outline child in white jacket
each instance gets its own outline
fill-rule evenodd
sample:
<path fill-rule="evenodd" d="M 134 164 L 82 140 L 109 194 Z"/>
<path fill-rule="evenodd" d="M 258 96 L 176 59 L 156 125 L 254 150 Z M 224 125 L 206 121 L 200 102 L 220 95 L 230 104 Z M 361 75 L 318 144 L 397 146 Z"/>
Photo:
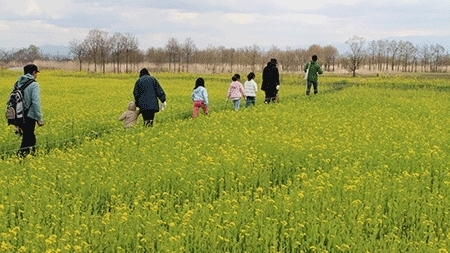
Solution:
<path fill-rule="evenodd" d="M 253 72 L 250 72 L 247 76 L 248 81 L 245 81 L 244 85 L 244 89 L 246 96 L 246 103 L 245 107 L 248 108 L 251 104 L 255 105 L 256 103 L 256 93 L 258 92 L 257 83 L 254 81 L 255 75 Z"/>
<path fill-rule="evenodd" d="M 192 118 L 196 118 L 198 114 L 199 109 L 202 108 L 206 116 L 209 112 L 208 103 L 208 95 L 207 91 L 205 87 L 205 82 L 203 78 L 200 77 L 196 80 L 194 89 L 191 95 L 191 98 L 194 104 L 193 105 L 193 111 Z"/>

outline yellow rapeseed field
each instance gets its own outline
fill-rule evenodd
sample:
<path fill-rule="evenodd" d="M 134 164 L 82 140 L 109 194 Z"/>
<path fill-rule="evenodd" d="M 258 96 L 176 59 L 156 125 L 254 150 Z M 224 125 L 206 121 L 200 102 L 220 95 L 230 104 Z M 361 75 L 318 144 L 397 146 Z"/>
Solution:
<path fill-rule="evenodd" d="M 304 83 L 299 75 L 283 74 L 279 104 L 263 105 L 263 91 L 258 93 L 256 106 L 235 111 L 225 100 L 231 74 L 203 75 L 210 98 L 210 115 L 191 119 L 192 105 L 190 97 L 197 75 L 182 73 L 154 73 L 167 94 L 167 109 L 157 114 L 153 128 L 144 128 L 140 117 L 137 127 L 124 131 L 118 118 L 132 99 L 132 90 L 138 74 L 106 75 L 53 71 L 42 71 L 38 78 L 41 87 L 45 126 L 37 129 L 38 156 L 19 159 L 13 155 L 20 143 L 10 126 L 0 126 L 0 149 L 3 155 L 0 161 L 0 252 L 443 252 L 450 252 L 450 131 L 450 79 L 444 76 L 421 75 L 368 77 L 320 76 L 320 95 L 306 98 Z M 0 71 L 1 93 L 6 98 L 19 72 Z M 261 84 L 261 75 L 257 74 L 256 83 Z"/>

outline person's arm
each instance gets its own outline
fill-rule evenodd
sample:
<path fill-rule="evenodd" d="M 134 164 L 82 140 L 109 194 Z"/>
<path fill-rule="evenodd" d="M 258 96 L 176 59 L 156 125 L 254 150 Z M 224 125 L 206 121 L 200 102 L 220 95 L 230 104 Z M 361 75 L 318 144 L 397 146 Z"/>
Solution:
<path fill-rule="evenodd" d="M 127 112 L 124 112 L 118 119 L 119 121 L 123 121 L 126 117 Z"/>
<path fill-rule="evenodd" d="M 154 82 L 155 87 L 156 95 L 162 103 L 166 102 L 166 97 L 165 93 L 163 89 L 155 77 L 154 81 L 155 83 Z"/>
<path fill-rule="evenodd" d="M 318 69 L 317 73 L 319 74 L 323 74 L 323 71 L 319 65 L 318 64 Z"/>
<path fill-rule="evenodd" d="M 140 80 L 136 81 L 133 91 L 133 95 L 135 100 L 135 103 L 137 107 L 140 107 L 138 103 L 139 101 L 139 95 L 140 97 L 139 90 L 139 81 Z"/>
<path fill-rule="evenodd" d="M 246 98 L 245 90 L 244 89 L 242 85 L 241 83 L 239 89 L 240 87 L 240 91 L 243 97 Z"/>
<path fill-rule="evenodd" d="M 208 100 L 208 94 L 206 89 L 204 89 L 203 92 L 204 104 L 207 105 L 208 105 L 209 101 Z"/>
<path fill-rule="evenodd" d="M 37 82 L 33 85 L 28 87 L 29 90 L 30 88 L 30 101 L 31 101 L 28 114 L 29 114 L 31 118 L 34 118 L 37 122 L 39 126 L 43 126 L 44 124 L 41 108 L 40 92 L 40 88 L 38 83 Z"/>

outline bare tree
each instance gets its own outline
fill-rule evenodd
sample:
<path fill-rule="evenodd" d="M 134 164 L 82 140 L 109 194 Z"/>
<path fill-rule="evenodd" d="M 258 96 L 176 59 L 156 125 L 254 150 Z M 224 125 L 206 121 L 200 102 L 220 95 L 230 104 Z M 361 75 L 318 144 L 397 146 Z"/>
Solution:
<path fill-rule="evenodd" d="M 338 49 L 333 46 L 329 45 L 323 48 L 323 52 L 324 56 L 323 60 L 324 62 L 324 68 L 328 71 L 334 71 L 335 69 L 335 63 L 339 55 Z"/>
<path fill-rule="evenodd" d="M 386 48 L 388 43 L 387 40 L 378 40 L 377 43 L 377 54 L 376 58 L 377 68 L 378 71 L 383 71 L 384 69 L 383 65 L 384 61 L 384 60 L 387 56 L 386 55 Z"/>
<path fill-rule="evenodd" d="M 423 72 L 426 72 L 430 63 L 431 59 L 430 58 L 431 56 L 430 49 L 429 45 L 422 45 L 418 50 L 419 59 L 422 73 Z"/>
<path fill-rule="evenodd" d="M 391 61 L 391 70 L 394 71 L 396 57 L 399 50 L 399 49 L 397 41 L 393 40 L 388 45 L 390 55 L 389 57 Z"/>
<path fill-rule="evenodd" d="M 166 52 L 165 51 L 163 48 L 156 48 L 152 47 L 148 49 L 146 53 L 146 60 L 155 64 L 157 68 L 161 71 L 163 70 L 163 65 L 165 61 Z"/>
<path fill-rule="evenodd" d="M 412 70 L 412 59 L 413 59 L 415 55 L 417 50 L 416 49 L 412 43 L 408 41 L 401 41 L 398 43 L 399 53 L 399 61 L 401 66 L 401 70 L 404 72 L 411 72 Z"/>
<path fill-rule="evenodd" d="M 169 66 L 169 72 L 171 68 L 171 63 L 173 63 L 174 69 L 174 73 L 176 69 L 176 61 L 177 57 L 179 57 L 180 50 L 180 46 L 178 40 L 175 38 L 173 37 L 169 39 L 166 45 L 166 51 L 168 56 Z"/>
<path fill-rule="evenodd" d="M 261 49 L 258 45 L 254 44 L 249 48 L 250 58 L 252 69 L 253 73 L 255 71 L 256 67 L 256 65 L 258 61 L 261 56 L 261 52 L 260 54 Z"/>
<path fill-rule="evenodd" d="M 74 58 L 78 61 L 79 65 L 79 71 L 82 71 L 82 64 L 85 56 L 87 52 L 86 45 L 85 43 L 75 39 L 69 41 L 69 49 L 72 54 L 73 54 Z"/>
<path fill-rule="evenodd" d="M 125 54 L 125 50 L 127 42 L 127 37 L 121 33 L 117 32 L 111 38 L 110 36 L 111 53 L 113 65 L 114 73 L 117 71 L 117 73 L 121 73 L 121 60 Z"/>
<path fill-rule="evenodd" d="M 6 51 L 2 49 L 0 49 L 0 61 L 4 63 L 5 63 L 9 62 L 10 56 L 10 54 Z"/>
<path fill-rule="evenodd" d="M 350 49 L 350 54 L 349 52 L 347 56 L 348 62 L 348 70 L 352 72 L 352 76 L 355 77 L 356 75 L 356 70 L 359 69 L 360 65 L 364 59 L 364 55 L 365 53 L 364 48 L 365 40 L 361 37 L 355 36 L 346 41 L 346 44 L 349 45 Z"/>
<path fill-rule="evenodd" d="M 100 42 L 99 42 L 103 32 L 101 30 L 97 29 L 94 29 L 90 30 L 86 38 L 85 39 L 85 43 L 87 47 L 88 53 L 92 59 L 94 63 L 94 72 L 97 72 L 97 66 L 100 53 Z"/>
<path fill-rule="evenodd" d="M 187 38 L 184 43 L 182 47 L 182 51 L 185 58 L 186 66 L 186 72 L 189 72 L 189 65 L 190 61 L 189 60 L 191 56 L 192 58 L 197 49 L 195 44 L 191 38 Z"/>
<path fill-rule="evenodd" d="M 431 71 L 436 72 L 438 72 L 441 65 L 444 62 L 445 50 L 443 46 L 439 44 L 434 44 L 436 45 L 431 45 Z"/>
<path fill-rule="evenodd" d="M 371 71 L 373 67 L 374 68 L 376 56 L 378 51 L 378 44 L 375 40 L 371 40 L 373 41 L 369 42 L 367 52 L 369 57 L 368 62 L 369 71 Z"/>
<path fill-rule="evenodd" d="M 137 38 L 133 35 L 130 33 L 126 33 L 125 36 L 125 40 L 124 42 L 125 46 L 124 51 L 125 55 L 126 71 L 128 73 L 130 72 L 129 65 L 130 63 L 135 62 L 135 59 L 133 59 L 133 56 L 140 57 L 144 57 L 144 55 L 139 49 L 139 42 Z"/>

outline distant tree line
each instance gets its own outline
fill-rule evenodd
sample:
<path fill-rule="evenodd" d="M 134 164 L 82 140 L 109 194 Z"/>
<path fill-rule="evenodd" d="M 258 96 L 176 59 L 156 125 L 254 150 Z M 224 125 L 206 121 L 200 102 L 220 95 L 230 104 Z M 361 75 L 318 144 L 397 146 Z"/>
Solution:
<path fill-rule="evenodd" d="M 110 36 L 107 32 L 97 29 L 91 29 L 83 42 L 75 39 L 69 42 L 71 57 L 64 59 L 55 59 L 66 61 L 76 61 L 80 72 L 84 69 L 88 71 L 105 73 L 108 65 L 115 73 L 130 72 L 143 63 L 152 65 L 154 71 L 183 72 L 195 72 L 199 69 L 213 73 L 234 72 L 243 70 L 256 71 L 262 70 L 270 58 L 277 58 L 282 71 L 291 72 L 301 71 L 305 63 L 309 61 L 313 54 L 317 55 L 324 70 L 333 71 L 338 68 L 347 70 L 355 76 L 358 69 L 362 68 L 377 72 L 447 72 L 450 61 L 449 52 L 441 45 L 415 45 L 408 41 L 384 40 L 375 40 L 367 42 L 364 38 L 355 36 L 347 40 L 348 51 L 341 53 L 333 45 L 323 46 L 313 44 L 306 49 L 287 47 L 283 49 L 273 46 L 266 51 L 256 44 L 241 48 L 227 48 L 223 46 L 209 46 L 204 49 L 198 49 L 191 38 L 187 38 L 183 43 L 176 38 L 169 38 L 165 47 L 150 47 L 144 51 L 139 48 L 139 41 L 134 35 L 127 33 L 116 33 Z M 55 60 L 53 56 L 40 55 L 38 47 L 31 45 L 27 48 L 8 52 L 0 48 L 0 63 L 7 64 L 11 62 L 24 63 L 39 60 Z"/>

